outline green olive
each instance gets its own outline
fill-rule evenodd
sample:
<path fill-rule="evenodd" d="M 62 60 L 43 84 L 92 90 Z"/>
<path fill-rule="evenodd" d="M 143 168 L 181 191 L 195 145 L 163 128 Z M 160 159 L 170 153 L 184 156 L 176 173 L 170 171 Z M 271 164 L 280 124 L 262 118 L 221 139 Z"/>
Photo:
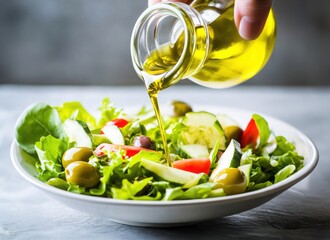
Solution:
<path fill-rule="evenodd" d="M 82 187 L 91 188 L 97 185 L 100 181 L 100 176 L 96 168 L 90 164 L 86 162 L 82 161 L 71 162 L 65 169 L 65 174 L 67 182 L 78 185 Z"/>
<path fill-rule="evenodd" d="M 173 109 L 173 116 L 176 117 L 180 117 L 185 115 L 186 113 L 191 112 L 193 111 L 191 107 L 191 106 L 184 102 L 180 101 L 173 101 L 171 104 L 171 105 Z"/>
<path fill-rule="evenodd" d="M 236 126 L 228 126 L 224 128 L 224 132 L 228 143 L 233 139 L 240 142 L 242 135 L 243 131 L 240 127 Z"/>
<path fill-rule="evenodd" d="M 81 161 L 88 162 L 89 158 L 93 155 L 93 150 L 89 148 L 85 147 L 74 147 L 69 149 L 63 154 L 62 159 L 62 164 L 65 169 L 70 163 L 77 161 Z"/>
<path fill-rule="evenodd" d="M 227 168 L 222 170 L 221 170 L 217 176 L 215 178 L 214 182 L 216 182 L 218 188 L 223 188 L 224 192 L 228 195 L 231 195 L 245 192 L 245 191 L 247 187 L 247 179 L 245 175 L 237 168 Z"/>

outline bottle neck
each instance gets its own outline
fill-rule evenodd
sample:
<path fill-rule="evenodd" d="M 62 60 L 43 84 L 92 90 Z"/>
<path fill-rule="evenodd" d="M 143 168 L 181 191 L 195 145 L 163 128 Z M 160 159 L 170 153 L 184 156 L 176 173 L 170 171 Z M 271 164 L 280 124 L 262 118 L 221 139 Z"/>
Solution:
<path fill-rule="evenodd" d="M 145 81 L 147 86 L 156 80 L 163 79 L 162 86 L 160 90 L 169 87 L 182 79 L 190 76 L 197 72 L 202 66 L 207 57 L 209 50 L 209 35 L 207 23 L 193 7 L 182 3 L 165 2 L 156 4 L 144 11 L 137 21 L 133 30 L 131 41 L 131 51 L 133 66 L 139 77 Z"/>

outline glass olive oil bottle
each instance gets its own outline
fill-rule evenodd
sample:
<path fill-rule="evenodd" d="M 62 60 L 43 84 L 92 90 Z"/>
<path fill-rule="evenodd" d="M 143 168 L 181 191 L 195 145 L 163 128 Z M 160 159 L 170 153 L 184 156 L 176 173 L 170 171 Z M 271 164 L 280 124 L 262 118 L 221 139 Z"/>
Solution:
<path fill-rule="evenodd" d="M 145 84 L 156 114 L 163 137 L 165 155 L 169 160 L 169 154 L 166 148 L 166 138 L 159 109 L 157 98 L 159 92 L 183 79 L 187 78 L 200 85 L 212 88 L 228 88 L 246 81 L 258 73 L 267 62 L 274 48 L 276 36 L 276 26 L 273 11 L 270 12 L 264 28 L 260 36 L 254 40 L 245 40 L 240 37 L 234 22 L 234 0 L 196 0 L 190 5 L 169 2 L 156 4 L 148 9 L 139 17 L 133 30 L 131 42 L 131 52 L 134 69 Z"/>

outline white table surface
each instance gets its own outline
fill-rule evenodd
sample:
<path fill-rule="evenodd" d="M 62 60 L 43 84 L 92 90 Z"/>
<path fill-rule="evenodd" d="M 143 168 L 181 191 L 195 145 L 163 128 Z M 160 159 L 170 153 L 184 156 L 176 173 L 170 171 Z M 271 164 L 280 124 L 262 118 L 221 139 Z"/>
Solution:
<path fill-rule="evenodd" d="M 21 177 L 16 172 L 10 160 L 9 149 L 14 136 L 15 121 L 21 112 L 30 104 L 36 102 L 45 102 L 52 105 L 59 105 L 65 101 L 79 100 L 91 111 L 96 110 L 104 96 L 109 98 L 119 107 L 150 105 L 144 86 L 137 87 L 51 86 L 0 85 L 0 239 L 6 240 L 13 239 L 94 239 L 206 239 L 218 239 L 222 238 L 239 239 L 261 238 L 266 237 L 270 239 L 330 239 L 330 159 L 329 155 L 330 143 L 330 88 L 294 87 L 247 87 L 241 86 L 230 89 L 220 90 L 207 89 L 199 86 L 174 86 L 160 94 L 160 103 L 165 104 L 174 99 L 186 101 L 192 105 L 207 105 L 240 108 L 266 114 L 283 120 L 294 126 L 303 132 L 313 140 L 319 150 L 320 158 L 319 164 L 310 176 L 284 193 L 267 203 L 257 208 L 243 213 L 190 226 L 171 228 L 142 228 L 118 224 L 106 219 L 96 218 L 67 208 L 44 194 L 32 186 Z"/>

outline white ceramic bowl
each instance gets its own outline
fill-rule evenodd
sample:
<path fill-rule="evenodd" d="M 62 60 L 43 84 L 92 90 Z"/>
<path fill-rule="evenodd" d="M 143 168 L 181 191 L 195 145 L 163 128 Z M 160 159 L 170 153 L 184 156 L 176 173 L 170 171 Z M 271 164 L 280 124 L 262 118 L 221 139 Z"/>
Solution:
<path fill-rule="evenodd" d="M 48 185 L 42 182 L 36 178 L 36 171 L 34 167 L 34 161 L 24 152 L 20 149 L 14 140 L 11 147 L 11 157 L 14 165 L 19 174 L 29 182 L 60 202 L 69 207 L 91 215 L 108 218 L 116 222 L 138 226 L 164 226 L 183 225 L 226 216 L 249 210 L 267 202 L 303 179 L 316 167 L 318 160 L 318 152 L 311 140 L 298 130 L 288 124 L 269 116 L 262 114 L 268 122 L 271 129 L 278 135 L 282 135 L 295 144 L 297 149 L 298 153 L 304 156 L 304 167 L 296 173 L 284 180 L 267 188 L 247 193 L 216 198 L 191 200 L 166 201 L 148 201 L 116 200 L 107 198 L 82 195 L 64 191 Z M 208 107 L 199 109 L 203 110 L 207 110 L 214 113 L 226 113 L 245 126 L 253 113 L 251 112 L 235 109 L 219 108 L 212 108 Z"/>

